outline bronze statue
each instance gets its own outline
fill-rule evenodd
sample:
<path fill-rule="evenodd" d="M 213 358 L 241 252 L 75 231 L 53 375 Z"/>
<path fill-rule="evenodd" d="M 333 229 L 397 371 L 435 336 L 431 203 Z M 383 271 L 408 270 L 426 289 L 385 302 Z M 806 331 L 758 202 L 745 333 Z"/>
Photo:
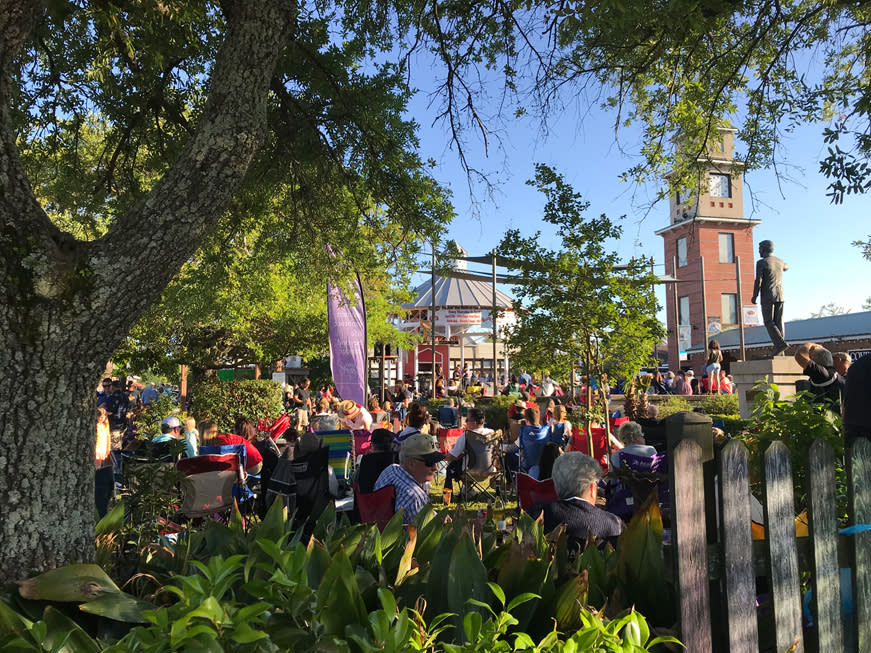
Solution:
<path fill-rule="evenodd" d="M 774 346 L 773 357 L 782 354 L 788 347 L 784 337 L 783 310 L 784 296 L 782 282 L 782 272 L 788 269 L 788 264 L 773 255 L 774 246 L 771 240 L 764 240 L 759 243 L 759 253 L 761 257 L 756 264 L 756 273 L 753 294 L 751 301 L 755 304 L 759 296 L 764 325 Z"/>

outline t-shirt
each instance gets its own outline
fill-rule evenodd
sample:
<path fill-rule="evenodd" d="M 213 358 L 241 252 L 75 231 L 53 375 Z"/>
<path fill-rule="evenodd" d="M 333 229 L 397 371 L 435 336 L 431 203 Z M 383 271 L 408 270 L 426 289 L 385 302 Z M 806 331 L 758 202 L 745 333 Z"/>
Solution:
<path fill-rule="evenodd" d="M 108 414 L 108 418 L 111 430 L 115 431 L 127 429 L 127 415 L 129 408 L 129 400 L 124 392 L 118 391 L 113 393 L 105 400 L 104 407 Z"/>
<path fill-rule="evenodd" d="M 310 398 L 310 390 L 301 387 L 297 387 L 294 392 L 295 406 L 297 408 L 307 408 Z"/>
<path fill-rule="evenodd" d="M 404 468 L 397 464 L 392 464 L 385 468 L 376 481 L 374 492 L 388 485 L 393 485 L 395 489 L 395 510 L 403 509 L 403 523 L 408 524 L 412 522 L 417 514 L 429 501 L 429 497 L 426 492 Z"/>
<path fill-rule="evenodd" d="M 263 462 L 263 458 L 261 454 L 254 445 L 254 444 L 236 434 L 221 434 L 217 438 L 221 445 L 245 444 L 246 453 L 246 470 L 254 467 Z"/>

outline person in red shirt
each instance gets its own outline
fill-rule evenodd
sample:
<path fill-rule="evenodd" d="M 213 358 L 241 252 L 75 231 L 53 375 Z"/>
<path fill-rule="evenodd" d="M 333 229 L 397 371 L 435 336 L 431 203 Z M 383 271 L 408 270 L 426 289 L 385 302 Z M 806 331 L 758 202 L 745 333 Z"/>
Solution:
<path fill-rule="evenodd" d="M 243 418 L 237 421 L 236 429 L 242 431 L 246 437 L 235 434 L 218 434 L 218 429 L 216 423 L 209 421 L 200 423 L 199 428 L 203 446 L 216 446 L 240 444 L 244 444 L 246 451 L 246 472 L 250 474 L 258 474 L 262 467 L 263 459 L 261 454 L 253 444 L 256 437 L 256 431 L 251 421 Z"/>

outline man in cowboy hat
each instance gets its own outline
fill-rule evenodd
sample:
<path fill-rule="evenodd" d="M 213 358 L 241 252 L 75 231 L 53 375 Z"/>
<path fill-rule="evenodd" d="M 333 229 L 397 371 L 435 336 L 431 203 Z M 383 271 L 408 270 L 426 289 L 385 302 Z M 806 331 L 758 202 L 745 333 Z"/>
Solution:
<path fill-rule="evenodd" d="M 438 450 L 433 437 L 423 433 L 415 433 L 403 441 L 399 454 L 399 464 L 392 464 L 385 468 L 378 478 L 374 487 L 375 491 L 392 484 L 395 489 L 395 510 L 403 509 L 403 523 L 408 524 L 412 522 L 417 514 L 429 501 L 428 486 L 432 482 L 436 465 L 446 457 Z"/>

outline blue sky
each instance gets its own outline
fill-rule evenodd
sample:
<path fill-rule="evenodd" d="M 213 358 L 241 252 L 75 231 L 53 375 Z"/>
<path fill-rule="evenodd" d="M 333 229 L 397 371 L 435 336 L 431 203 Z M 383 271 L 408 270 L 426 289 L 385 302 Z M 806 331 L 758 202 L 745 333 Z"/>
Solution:
<path fill-rule="evenodd" d="M 486 172 L 495 186 L 492 198 L 480 184 L 470 194 L 468 181 L 443 124 L 432 125 L 433 110 L 427 106 L 426 98 L 419 94 L 410 107 L 420 126 L 422 156 L 436 160 L 435 179 L 452 190 L 457 215 L 448 233 L 471 254 L 483 254 L 496 246 L 506 230 L 513 227 L 530 236 L 541 229 L 543 247 L 556 248 L 558 240 L 541 221 L 544 197 L 524 182 L 533 176 L 535 163 L 545 163 L 557 169 L 589 203 L 591 214 L 605 213 L 613 219 L 625 214 L 624 236 L 615 248 L 625 258 L 641 253 L 655 258 L 658 274 L 663 272 L 663 240 L 653 233 L 668 223 L 668 205 L 663 202 L 647 208 L 658 189 L 651 184 L 639 186 L 619 181 L 619 174 L 635 164 L 640 147 L 637 131 L 622 130 L 616 143 L 612 117 L 595 108 L 572 104 L 548 125 L 546 133 L 532 117 L 516 120 L 500 128 L 501 150 L 491 138 L 488 157 L 480 141 L 466 143 L 466 156 L 472 166 Z M 825 152 L 820 125 L 808 125 L 779 144 L 780 185 L 773 170 L 755 171 L 745 176 L 745 216 L 762 220 L 754 231 L 754 241 L 774 240 L 776 254 L 791 267 L 785 275 L 785 320 L 805 318 L 825 304 L 833 303 L 857 312 L 866 298 L 871 297 L 871 266 L 850 243 L 871 233 L 870 196 L 849 196 L 842 205 L 832 205 L 826 195 L 827 180 L 818 171 L 818 162 Z M 664 289 L 658 289 L 660 304 L 664 304 Z M 755 209 L 748 194 L 751 190 L 755 197 Z"/>

